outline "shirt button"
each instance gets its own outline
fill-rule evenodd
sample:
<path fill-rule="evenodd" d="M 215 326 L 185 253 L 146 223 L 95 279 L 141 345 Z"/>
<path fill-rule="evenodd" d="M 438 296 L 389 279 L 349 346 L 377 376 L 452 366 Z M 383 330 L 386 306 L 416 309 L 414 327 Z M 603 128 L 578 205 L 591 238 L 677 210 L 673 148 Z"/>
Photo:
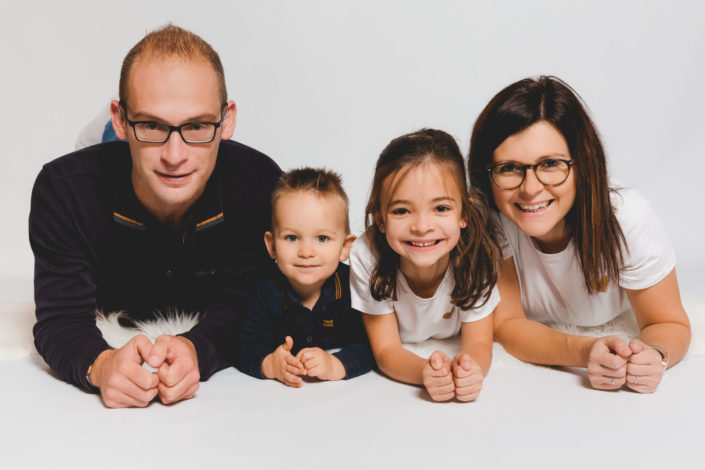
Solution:
<path fill-rule="evenodd" d="M 166 276 L 168 277 L 172 277 L 173 275 L 173 273 L 171 269 L 170 269 L 166 272 Z"/>
<path fill-rule="evenodd" d="M 311 337 L 313 336 L 307 336 L 306 341 L 309 343 L 311 343 L 313 338 Z"/>

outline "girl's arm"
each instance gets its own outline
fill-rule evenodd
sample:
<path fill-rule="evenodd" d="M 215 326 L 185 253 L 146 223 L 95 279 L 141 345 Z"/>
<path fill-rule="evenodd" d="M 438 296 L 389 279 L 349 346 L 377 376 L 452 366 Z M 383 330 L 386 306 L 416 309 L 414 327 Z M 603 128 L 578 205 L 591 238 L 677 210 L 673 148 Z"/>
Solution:
<path fill-rule="evenodd" d="M 653 286 L 640 290 L 627 290 L 627 294 L 641 331 L 638 339 L 632 340 L 629 345 L 632 354 L 629 358 L 626 381 L 628 386 L 638 392 L 647 393 L 653 392 L 660 382 L 665 368 L 673 365 L 680 361 L 686 353 L 690 340 L 690 323 L 681 303 L 675 268 L 663 279 Z M 668 357 L 662 357 L 659 349 Z"/>
<path fill-rule="evenodd" d="M 429 361 L 403 348 L 399 335 L 396 315 L 392 313 L 380 315 L 363 314 L 362 317 L 376 362 L 381 371 L 393 379 L 412 384 L 423 384 L 423 370 Z"/>
<path fill-rule="evenodd" d="M 523 361 L 538 364 L 568 366 L 587 367 L 591 352 L 598 338 L 561 333 L 541 323 L 527 319 L 523 310 L 518 279 L 512 257 L 504 260 L 502 265 L 498 283 L 501 299 L 493 314 L 495 339 L 512 355 Z"/>
<path fill-rule="evenodd" d="M 492 359 L 493 325 L 493 320 L 492 315 L 489 315 L 481 320 L 470 322 L 463 322 L 461 326 L 461 331 L 462 349 L 459 355 L 467 354 L 479 364 L 483 377 L 487 375 Z"/>

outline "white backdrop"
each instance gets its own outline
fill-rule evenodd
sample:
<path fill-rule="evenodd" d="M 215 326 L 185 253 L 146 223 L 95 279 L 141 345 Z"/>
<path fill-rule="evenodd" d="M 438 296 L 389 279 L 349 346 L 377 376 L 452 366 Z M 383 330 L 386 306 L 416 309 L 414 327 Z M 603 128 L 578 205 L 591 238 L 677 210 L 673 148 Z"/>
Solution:
<path fill-rule="evenodd" d="M 679 256 L 679 271 L 697 273 L 705 266 L 705 252 L 699 242 L 703 235 L 701 183 L 705 180 L 705 117 L 705 3 L 693 1 L 600 1 L 572 3 L 556 0 L 450 2 L 361 0 L 346 2 L 301 0 L 294 2 L 133 1 L 109 2 L 78 1 L 42 2 L 1 1 L 0 34 L 2 69 L 0 80 L 3 179 L 0 189 L 0 302 L 31 300 L 32 257 L 26 235 L 31 186 L 42 164 L 72 150 L 79 130 L 98 113 L 117 90 L 119 67 L 126 52 L 144 33 L 170 21 L 198 33 L 215 47 L 224 63 L 229 93 L 239 106 L 235 138 L 270 155 L 285 169 L 302 165 L 326 166 L 342 173 L 351 201 L 351 218 L 355 232 L 362 229 L 362 215 L 376 157 L 391 138 L 420 127 L 439 127 L 456 136 L 465 152 L 474 120 L 487 101 L 505 85 L 527 76 L 554 74 L 570 83 L 588 103 L 607 148 L 612 175 L 621 182 L 641 188 L 654 203 L 668 229 Z"/>

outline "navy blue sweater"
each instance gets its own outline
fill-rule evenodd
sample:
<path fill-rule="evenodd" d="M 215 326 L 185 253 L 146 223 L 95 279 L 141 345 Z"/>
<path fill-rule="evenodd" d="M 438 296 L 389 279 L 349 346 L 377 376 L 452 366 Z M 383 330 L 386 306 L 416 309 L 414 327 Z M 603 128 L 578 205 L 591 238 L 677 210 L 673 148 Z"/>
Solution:
<path fill-rule="evenodd" d="M 175 309 L 205 314 L 205 318 L 184 336 L 193 342 L 197 353 L 200 373 L 203 380 L 230 363 L 238 317 L 244 308 L 255 271 L 269 262 L 261 238 L 270 221 L 270 194 L 281 170 L 265 155 L 234 141 L 223 141 L 220 145 L 216 166 L 202 195 L 184 217 L 190 222 L 185 232 L 160 225 L 135 196 L 131 182 L 131 158 L 128 144 L 122 141 L 100 144 L 70 154 L 46 164 L 37 178 L 32 195 L 29 229 L 30 242 L 35 256 L 35 297 L 37 322 L 34 328 L 35 344 L 40 354 L 60 377 L 87 390 L 93 390 L 86 378 L 87 367 L 108 347 L 95 324 L 95 309 L 107 311 L 124 310 L 135 320 L 153 319 L 156 310 L 163 312 Z"/>
<path fill-rule="evenodd" d="M 304 307 L 283 274 L 275 268 L 267 275 L 258 280 L 250 297 L 239 333 L 241 348 L 237 365 L 240 370 L 254 377 L 265 378 L 260 369 L 264 358 L 284 342 L 286 336 L 291 336 L 293 340 L 292 354 L 296 355 L 302 348 L 317 347 L 326 350 L 336 348 L 343 348 L 333 354 L 340 360 L 346 371 L 346 379 L 363 374 L 371 370 L 375 363 L 365 330 L 359 312 L 351 308 L 349 281 L 349 266 L 339 262 L 337 270 L 323 285 L 320 296 L 312 310 Z"/>

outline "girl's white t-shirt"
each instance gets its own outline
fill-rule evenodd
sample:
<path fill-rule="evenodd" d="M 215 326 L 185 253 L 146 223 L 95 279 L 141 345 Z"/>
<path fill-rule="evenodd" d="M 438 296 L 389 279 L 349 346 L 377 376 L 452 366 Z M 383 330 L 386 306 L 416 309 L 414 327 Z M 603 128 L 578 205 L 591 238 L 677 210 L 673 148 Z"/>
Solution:
<path fill-rule="evenodd" d="M 375 315 L 392 313 L 396 314 L 401 342 L 407 343 L 419 342 L 432 338 L 446 338 L 459 334 L 461 323 L 477 321 L 490 315 L 499 302 L 500 298 L 496 285 L 493 289 L 487 302 L 480 307 L 463 310 L 451 303 L 451 294 L 454 287 L 453 273 L 449 267 L 445 276 L 433 296 L 429 298 L 419 297 L 411 290 L 403 274 L 398 271 L 396 282 L 397 300 L 388 299 L 383 301 L 373 300 L 370 291 L 370 277 L 378 261 L 371 251 L 367 238 L 364 234 L 353 243 L 350 254 L 350 286 L 352 307 L 362 312 Z"/>
<path fill-rule="evenodd" d="M 532 240 L 504 215 L 499 214 L 499 222 L 505 238 L 502 249 L 505 259 L 513 256 L 521 290 L 522 304 L 527 318 L 545 323 L 558 322 L 582 326 L 594 326 L 604 324 L 631 307 L 624 289 L 636 290 L 651 287 L 663 279 L 675 267 L 675 254 L 664 228 L 649 202 L 637 190 L 630 188 L 621 188 L 611 193 L 611 199 L 617 219 L 627 242 L 628 251 L 625 251 L 618 284 L 609 282 L 604 291 L 591 295 L 587 292 L 578 257 L 572 242 L 561 252 L 553 254 L 542 253 Z"/>

